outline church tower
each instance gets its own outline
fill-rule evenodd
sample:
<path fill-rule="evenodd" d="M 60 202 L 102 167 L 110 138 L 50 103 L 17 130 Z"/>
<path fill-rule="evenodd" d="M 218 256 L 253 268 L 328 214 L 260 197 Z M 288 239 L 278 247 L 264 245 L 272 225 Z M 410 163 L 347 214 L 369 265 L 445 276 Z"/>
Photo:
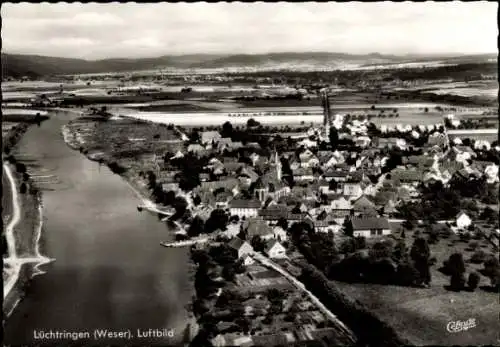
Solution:
<path fill-rule="evenodd" d="M 276 176 L 279 182 L 282 178 L 282 168 L 281 161 L 278 154 L 276 150 L 275 151 L 274 162 L 276 170 Z"/>
<path fill-rule="evenodd" d="M 329 136 L 330 127 L 332 126 L 331 112 L 330 107 L 330 103 L 328 98 L 328 94 L 326 90 L 324 90 L 322 94 L 322 98 L 323 116 L 323 124 L 324 132 L 327 139 Z"/>

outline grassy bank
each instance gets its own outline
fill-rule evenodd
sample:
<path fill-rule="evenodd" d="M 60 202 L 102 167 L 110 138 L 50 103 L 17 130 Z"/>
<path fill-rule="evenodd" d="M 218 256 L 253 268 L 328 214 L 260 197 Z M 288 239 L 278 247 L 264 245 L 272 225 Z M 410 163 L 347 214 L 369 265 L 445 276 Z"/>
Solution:
<path fill-rule="evenodd" d="M 359 344 L 369 346 L 407 346 L 411 345 L 409 341 L 405 339 L 392 327 L 385 322 L 381 320 L 358 301 L 352 299 L 340 291 L 334 282 L 330 281 L 318 270 L 314 266 L 307 264 L 301 264 L 302 272 L 298 279 L 328 308 L 343 322 L 354 332 L 359 339 Z"/>
<path fill-rule="evenodd" d="M 486 240 L 479 240 L 461 241 L 459 236 L 453 234 L 448 238 L 441 239 L 436 243 L 430 245 L 431 256 L 436 257 L 436 265 L 431 267 L 432 282 L 430 288 L 421 288 L 363 283 L 349 283 L 334 281 L 339 291 L 359 301 L 378 317 L 394 327 L 401 335 L 417 345 L 498 345 L 497 336 L 498 314 L 498 294 L 482 289 L 489 286 L 490 282 L 488 278 L 481 276 L 478 289 L 473 292 L 468 291 L 454 292 L 446 290 L 446 286 L 450 284 L 450 278 L 438 270 L 446 259 L 455 252 L 463 253 L 466 264 L 466 279 L 472 271 L 478 271 L 482 268 L 482 264 L 474 264 L 469 260 L 474 253 L 470 245 L 477 243 L 479 249 L 492 254 L 498 254 Z M 457 333 L 450 333 L 445 329 L 448 322 L 459 320 L 464 321 L 470 318 L 476 319 L 477 327 Z M 414 231 L 406 231 L 406 240 L 407 248 L 411 247 Z M 422 334 L 424 328 L 426 333 Z"/>

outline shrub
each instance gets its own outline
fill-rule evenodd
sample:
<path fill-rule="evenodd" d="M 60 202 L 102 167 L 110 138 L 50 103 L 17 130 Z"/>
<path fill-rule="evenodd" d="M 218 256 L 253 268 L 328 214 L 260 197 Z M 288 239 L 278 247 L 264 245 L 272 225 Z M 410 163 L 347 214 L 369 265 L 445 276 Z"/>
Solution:
<path fill-rule="evenodd" d="M 473 251 L 477 249 L 479 245 L 480 244 L 476 241 L 473 241 L 469 243 L 469 249 Z"/>
<path fill-rule="evenodd" d="M 475 264 L 480 264 L 484 262 L 486 258 L 486 253 L 484 250 L 480 249 L 479 249 L 472 255 L 470 261 Z"/>
<path fill-rule="evenodd" d="M 469 232 L 464 232 L 460 234 L 460 240 L 464 242 L 468 242 L 471 238 L 471 233 Z"/>
<path fill-rule="evenodd" d="M 479 273 L 475 272 L 471 272 L 468 278 L 468 282 L 467 283 L 470 290 L 474 291 L 477 287 L 479 283 L 480 279 L 480 277 Z"/>
<path fill-rule="evenodd" d="M 454 273 L 451 275 L 450 282 L 450 288 L 455 291 L 459 291 L 463 289 L 465 285 L 466 280 L 465 279 L 464 273 Z"/>
<path fill-rule="evenodd" d="M 443 238 L 449 238 L 453 233 L 449 227 L 445 227 L 441 229 L 440 234 Z"/>

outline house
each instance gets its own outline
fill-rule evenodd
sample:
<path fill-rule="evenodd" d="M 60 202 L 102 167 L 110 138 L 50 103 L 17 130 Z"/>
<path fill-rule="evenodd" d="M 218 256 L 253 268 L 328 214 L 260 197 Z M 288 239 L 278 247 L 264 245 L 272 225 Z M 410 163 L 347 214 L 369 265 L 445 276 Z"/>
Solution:
<path fill-rule="evenodd" d="M 381 149 L 386 148 L 391 149 L 396 147 L 401 144 L 399 143 L 401 142 L 399 138 L 377 138 L 373 141 L 377 148 Z"/>
<path fill-rule="evenodd" d="M 362 195 L 352 203 L 352 206 L 355 213 L 367 214 L 375 212 L 376 210 L 375 204 L 369 199 L 364 195 Z"/>
<path fill-rule="evenodd" d="M 259 210 L 261 206 L 261 202 L 257 200 L 232 199 L 229 204 L 229 210 L 231 215 L 236 215 L 240 217 L 240 218 L 245 217 L 257 217 Z"/>
<path fill-rule="evenodd" d="M 206 153 L 206 149 L 202 146 L 199 144 L 189 144 L 187 148 L 187 152 L 193 153 L 197 155 L 200 155 Z"/>
<path fill-rule="evenodd" d="M 347 196 L 355 196 L 353 197 L 361 196 L 363 192 L 360 182 L 350 181 L 349 182 L 345 182 L 343 188 L 343 194 Z"/>
<path fill-rule="evenodd" d="M 338 231 L 340 227 L 337 223 L 336 220 L 336 216 L 330 213 L 330 214 L 326 213 L 326 211 L 323 211 L 317 216 L 315 220 L 313 220 L 315 230 L 318 232 L 327 232 L 331 230 L 332 232 L 336 232 Z"/>
<path fill-rule="evenodd" d="M 274 259 L 281 259 L 286 258 L 286 250 L 284 246 L 279 242 L 276 240 L 269 240 L 266 244 L 266 246 L 264 250 L 264 252 L 269 258 Z"/>
<path fill-rule="evenodd" d="M 423 179 L 423 171 L 419 170 L 420 169 L 411 170 L 399 168 L 397 168 L 391 172 L 391 179 L 394 181 L 401 183 L 405 183 L 414 185 L 418 185 Z"/>
<path fill-rule="evenodd" d="M 254 264 L 255 262 L 255 261 L 252 257 L 247 254 L 243 256 L 243 265 L 245 266 L 249 266 Z"/>
<path fill-rule="evenodd" d="M 241 258 L 245 256 L 246 255 L 252 254 L 254 251 L 252 247 L 248 242 L 241 239 L 237 237 L 234 237 L 228 244 L 232 250 L 234 250 L 239 258 Z"/>
<path fill-rule="evenodd" d="M 215 207 L 220 209 L 224 209 L 228 208 L 229 201 L 233 198 L 233 196 L 231 192 L 225 191 L 218 194 L 217 194 L 216 198 Z"/>
<path fill-rule="evenodd" d="M 206 131 L 201 133 L 200 140 L 203 145 L 211 144 L 216 142 L 222 138 L 219 132 L 215 131 Z"/>
<path fill-rule="evenodd" d="M 287 233 L 286 232 L 283 228 L 277 226 L 273 228 L 272 233 L 273 238 L 281 242 L 286 241 L 287 241 L 288 237 Z"/>
<path fill-rule="evenodd" d="M 351 223 L 353 230 L 353 236 L 357 237 L 361 236 L 366 237 L 380 236 L 385 235 L 389 235 L 391 232 L 390 226 L 388 220 L 384 218 L 373 217 L 369 217 L 355 218 L 357 217 L 351 219 Z"/>
<path fill-rule="evenodd" d="M 272 238 L 273 234 L 272 235 L 272 230 L 264 220 L 252 217 L 245 220 L 241 225 L 242 229 L 246 235 L 246 240 L 252 240 L 256 236 L 263 237 L 261 238 L 267 239 Z"/>
<path fill-rule="evenodd" d="M 370 144 L 371 140 L 368 136 L 358 136 L 355 140 L 355 141 L 356 146 L 362 147 L 366 147 Z"/>
<path fill-rule="evenodd" d="M 243 143 L 240 141 L 236 141 L 229 144 L 228 150 L 229 150 L 233 151 L 244 147 Z"/>
<path fill-rule="evenodd" d="M 270 222 L 276 222 L 281 218 L 287 218 L 289 213 L 287 206 L 283 205 L 278 205 L 270 207 L 264 209 L 260 209 L 258 212 L 258 216 L 264 220 Z"/>
<path fill-rule="evenodd" d="M 437 145 L 438 146 L 443 146 L 447 143 L 447 139 L 445 134 L 439 132 L 435 132 L 429 136 L 428 141 L 428 145 L 431 146 Z"/>
<path fill-rule="evenodd" d="M 457 215 L 456 219 L 456 223 L 458 228 L 461 229 L 465 229 L 471 225 L 472 221 L 470 217 L 462 211 Z"/>
<path fill-rule="evenodd" d="M 317 183 L 315 188 L 319 191 L 320 194 L 326 194 L 330 192 L 330 186 L 329 182 L 324 179 L 320 179 Z"/>
<path fill-rule="evenodd" d="M 335 210 L 350 211 L 352 208 L 351 202 L 348 200 L 343 196 L 331 196 L 332 199 L 330 203 L 330 209 Z"/>
<path fill-rule="evenodd" d="M 299 146 L 303 146 L 307 148 L 312 148 L 317 147 L 318 144 L 317 141 L 313 141 L 309 139 L 306 138 L 298 143 Z"/>
<path fill-rule="evenodd" d="M 348 171 L 344 170 L 337 170 L 332 168 L 328 168 L 323 174 L 323 178 L 327 181 L 329 181 L 333 180 L 337 182 L 345 182 L 349 173 Z"/>
<path fill-rule="evenodd" d="M 293 176 L 295 181 L 313 181 L 314 179 L 314 177 L 313 172 L 311 168 L 299 168 L 295 170 L 293 170 Z"/>
<path fill-rule="evenodd" d="M 225 149 L 229 149 L 229 148 L 232 143 L 232 142 L 231 138 L 221 138 L 217 140 L 216 139 L 217 145 L 217 149 L 219 152 L 223 152 Z"/>

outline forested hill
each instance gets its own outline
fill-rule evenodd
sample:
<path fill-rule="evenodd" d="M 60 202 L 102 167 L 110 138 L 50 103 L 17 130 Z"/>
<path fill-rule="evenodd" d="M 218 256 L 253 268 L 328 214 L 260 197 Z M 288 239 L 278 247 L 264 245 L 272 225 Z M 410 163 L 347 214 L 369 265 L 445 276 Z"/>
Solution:
<path fill-rule="evenodd" d="M 293 69 L 298 67 L 321 70 L 326 69 L 341 69 L 346 66 L 357 66 L 381 64 L 395 64 L 407 62 L 434 60 L 438 59 L 451 60 L 455 63 L 463 59 L 479 61 L 486 61 L 491 58 L 497 58 L 492 55 L 485 55 L 470 57 L 450 57 L 398 56 L 375 53 L 363 55 L 356 55 L 341 53 L 313 52 L 311 53 L 282 53 L 225 55 L 209 54 L 196 54 L 173 56 L 164 56 L 152 58 L 87 60 L 79 59 L 2 53 L 2 76 L 18 78 L 23 76 L 36 77 L 51 75 L 132 71 L 165 68 L 214 68 L 233 67 L 240 68 Z"/>

